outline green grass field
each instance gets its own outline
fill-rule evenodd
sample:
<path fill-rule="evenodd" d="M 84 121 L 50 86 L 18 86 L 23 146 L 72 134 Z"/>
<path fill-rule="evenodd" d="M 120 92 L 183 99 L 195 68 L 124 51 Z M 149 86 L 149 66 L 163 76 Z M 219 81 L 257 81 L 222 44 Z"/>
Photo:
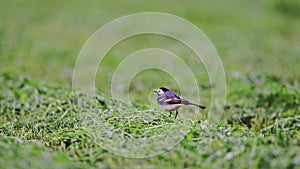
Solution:
<path fill-rule="evenodd" d="M 284 0 L 245 2 L 236 0 L 225 2 L 213 1 L 197 2 L 189 1 L 185 2 L 165 1 L 161 2 L 149 1 L 88 1 L 31 1 L 0 1 L 0 8 L 0 168 L 300 168 L 300 72 L 300 51 L 298 46 L 300 38 L 300 2 L 293 0 Z M 186 19 L 202 30 L 212 42 L 219 54 L 225 69 L 227 85 L 226 104 L 220 121 L 212 124 L 207 118 L 207 110 L 186 121 L 181 113 L 177 120 L 168 117 L 168 113 L 152 107 L 145 99 L 153 88 L 168 84 L 171 89 L 177 89 L 172 78 L 161 72 L 151 70 L 139 74 L 134 78 L 130 87 L 130 96 L 134 104 L 128 105 L 119 100 L 110 99 L 108 83 L 116 66 L 129 54 L 140 49 L 157 47 L 169 50 L 181 56 L 195 70 L 194 60 L 188 60 L 191 52 L 173 39 L 152 35 L 135 36 L 120 43 L 111 49 L 101 64 L 101 69 L 96 78 L 97 95 L 92 97 L 85 93 L 72 92 L 72 76 L 77 57 L 86 40 L 103 25 L 119 17 L 130 14 L 147 11 L 170 13 Z M 200 80 L 199 85 L 205 97 L 202 101 L 206 105 L 210 104 L 210 92 L 214 87 L 209 83 L 208 78 L 199 73 Z M 168 147 L 170 143 L 164 138 L 165 134 L 181 140 L 172 147 Z M 156 155 L 145 158 L 132 158 L 151 151 L 160 152 Z M 142 140 L 149 144 L 145 147 L 137 150 L 135 140 Z M 188 133 L 180 135 L 172 132 L 182 130 Z M 157 74 L 164 77 L 160 79 Z M 130 149 L 135 151 L 126 152 Z"/>

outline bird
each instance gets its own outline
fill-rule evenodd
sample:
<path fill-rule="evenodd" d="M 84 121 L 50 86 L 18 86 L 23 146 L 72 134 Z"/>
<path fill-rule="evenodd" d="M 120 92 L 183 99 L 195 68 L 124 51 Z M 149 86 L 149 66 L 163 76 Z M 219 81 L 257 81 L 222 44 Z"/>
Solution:
<path fill-rule="evenodd" d="M 164 87 L 161 87 L 157 89 L 153 91 L 153 92 L 157 94 L 157 102 L 160 107 L 164 110 L 170 112 L 169 116 L 170 118 L 172 114 L 172 110 L 176 112 L 175 116 L 175 120 L 177 117 L 179 108 L 185 105 L 190 105 L 198 107 L 201 109 L 205 109 L 207 107 L 202 105 L 201 105 L 189 102 L 189 101 L 181 97 L 176 93 L 171 91 L 168 89 Z"/>

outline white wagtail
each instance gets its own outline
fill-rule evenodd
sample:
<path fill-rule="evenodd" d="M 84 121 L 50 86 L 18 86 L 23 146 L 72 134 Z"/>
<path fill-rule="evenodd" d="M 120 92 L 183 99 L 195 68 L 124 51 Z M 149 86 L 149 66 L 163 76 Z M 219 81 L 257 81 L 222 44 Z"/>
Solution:
<path fill-rule="evenodd" d="M 192 103 L 184 99 L 177 94 L 164 87 L 161 87 L 156 90 L 152 92 L 154 92 L 158 95 L 157 100 L 158 104 L 163 110 L 167 111 L 171 112 L 170 113 L 169 117 L 171 117 L 172 111 L 176 111 L 175 119 L 176 119 L 178 114 L 178 110 L 181 106 L 188 105 L 192 105 L 203 109 L 207 108 L 204 106 Z"/>

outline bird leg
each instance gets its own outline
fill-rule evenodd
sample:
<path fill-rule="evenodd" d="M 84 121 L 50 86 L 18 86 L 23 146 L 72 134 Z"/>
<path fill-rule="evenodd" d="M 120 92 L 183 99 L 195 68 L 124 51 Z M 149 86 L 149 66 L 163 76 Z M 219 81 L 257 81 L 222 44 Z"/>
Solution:
<path fill-rule="evenodd" d="M 170 110 L 169 114 L 170 112 L 169 116 L 170 118 L 172 113 Z"/>
<path fill-rule="evenodd" d="M 178 114 L 178 110 L 176 110 L 175 119 L 176 119 Z"/>

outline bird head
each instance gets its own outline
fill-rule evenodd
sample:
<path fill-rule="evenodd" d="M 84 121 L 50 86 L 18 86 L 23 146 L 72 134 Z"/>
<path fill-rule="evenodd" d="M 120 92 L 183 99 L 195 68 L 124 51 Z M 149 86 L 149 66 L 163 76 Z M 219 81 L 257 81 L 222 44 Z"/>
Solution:
<path fill-rule="evenodd" d="M 164 87 L 161 87 L 156 90 L 152 92 L 154 92 L 159 96 L 163 94 L 167 91 L 168 91 L 170 90 Z"/>

